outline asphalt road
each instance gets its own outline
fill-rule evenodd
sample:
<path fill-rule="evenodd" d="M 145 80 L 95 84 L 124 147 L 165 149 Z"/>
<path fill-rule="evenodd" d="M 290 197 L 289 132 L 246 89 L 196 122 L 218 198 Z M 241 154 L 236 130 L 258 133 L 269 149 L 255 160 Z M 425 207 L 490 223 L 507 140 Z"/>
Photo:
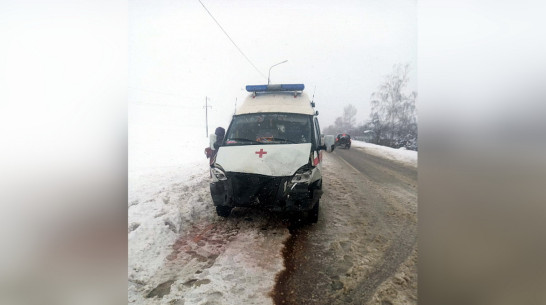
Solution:
<path fill-rule="evenodd" d="M 324 155 L 323 172 L 323 194 L 318 224 L 291 227 L 291 237 L 287 243 L 284 251 L 286 270 L 278 278 L 273 297 L 277 304 L 417 304 L 417 168 L 367 153 L 365 148 L 353 148 L 349 150 L 339 149 Z"/>

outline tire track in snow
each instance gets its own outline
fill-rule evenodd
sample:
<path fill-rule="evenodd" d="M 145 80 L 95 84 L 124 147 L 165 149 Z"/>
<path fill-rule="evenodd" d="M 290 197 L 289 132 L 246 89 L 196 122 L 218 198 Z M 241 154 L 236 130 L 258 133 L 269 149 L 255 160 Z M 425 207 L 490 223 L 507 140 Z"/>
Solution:
<path fill-rule="evenodd" d="M 147 193 L 148 198 L 138 197 L 137 206 L 143 202 L 153 206 L 153 210 L 140 208 L 141 216 L 148 211 L 155 213 L 147 217 L 154 222 L 146 226 L 136 225 L 131 226 L 129 232 L 135 237 L 140 236 L 139 243 L 145 236 L 151 246 L 140 248 L 144 258 L 154 258 L 151 266 L 147 260 L 139 262 L 135 254 L 129 272 L 129 302 L 133 304 L 258 304 L 273 304 L 269 294 L 275 283 L 275 276 L 283 267 L 282 252 L 283 245 L 289 235 L 286 225 L 277 217 L 262 210 L 235 208 L 229 218 L 225 219 L 217 216 L 210 195 L 208 185 L 208 171 L 201 175 L 191 176 L 189 180 L 173 181 L 169 184 L 161 186 L 161 191 Z M 164 242 L 174 234 L 178 234 L 168 245 Z M 154 238 L 152 234 L 163 234 L 157 237 L 160 242 L 153 242 Z M 159 266 L 155 265 L 162 260 L 163 264 Z"/>
<path fill-rule="evenodd" d="M 274 284 L 275 274 L 282 269 L 282 260 L 281 249 L 288 236 L 287 228 L 281 221 L 263 211 L 250 209 L 234 209 L 231 216 L 226 219 L 216 217 L 215 221 L 197 224 L 180 236 L 172 246 L 172 252 L 167 256 L 165 265 L 153 280 L 158 284 L 143 292 L 151 304 L 165 304 L 168 300 L 188 304 L 197 304 L 205 300 L 210 304 L 273 304 L 268 295 Z M 250 282 L 257 278 L 259 279 L 255 285 Z M 171 289 L 161 289 L 168 284 Z M 159 288 L 163 293 L 153 293 Z"/>
<path fill-rule="evenodd" d="M 324 177 L 325 192 L 321 201 L 321 210 L 318 224 L 292 230 L 293 235 L 287 244 L 285 256 L 287 269 L 278 279 L 274 297 L 276 304 L 359 304 L 389 302 L 398 296 L 378 295 L 378 291 L 400 271 L 413 264 L 412 254 L 416 247 L 416 190 L 410 187 L 416 186 L 416 181 L 410 179 L 413 174 L 410 169 L 400 178 L 395 168 L 383 169 L 381 164 L 368 165 L 365 172 L 347 164 L 335 154 L 325 156 Z M 400 285 L 400 291 L 393 294 L 407 295 L 410 302 L 415 302 L 412 298 L 416 293 L 416 289 Z M 410 275 L 410 281 L 416 279 Z"/>

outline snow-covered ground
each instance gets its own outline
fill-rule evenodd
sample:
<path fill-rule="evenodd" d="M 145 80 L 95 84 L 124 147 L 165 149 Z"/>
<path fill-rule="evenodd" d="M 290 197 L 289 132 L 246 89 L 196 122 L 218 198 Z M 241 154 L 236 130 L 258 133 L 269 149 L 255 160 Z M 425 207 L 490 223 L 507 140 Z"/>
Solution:
<path fill-rule="evenodd" d="M 378 156 L 390 159 L 412 166 L 417 167 L 418 159 L 418 152 L 410 150 L 403 149 L 396 149 L 388 147 L 355 140 L 351 140 L 351 147 L 361 148 L 365 149 L 369 153 Z"/>

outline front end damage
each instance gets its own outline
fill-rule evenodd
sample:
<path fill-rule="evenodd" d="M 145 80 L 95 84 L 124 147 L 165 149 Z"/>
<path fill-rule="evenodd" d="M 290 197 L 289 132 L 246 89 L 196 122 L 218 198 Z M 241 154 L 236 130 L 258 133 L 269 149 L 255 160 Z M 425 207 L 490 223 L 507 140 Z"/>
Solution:
<path fill-rule="evenodd" d="M 255 174 L 230 172 L 223 174 L 215 175 L 213 169 L 213 177 L 220 177 L 210 184 L 211 195 L 215 206 L 220 207 L 262 207 L 275 212 L 294 212 L 307 211 L 313 208 L 320 198 L 322 194 L 322 190 L 321 179 L 310 182 L 311 173 L 308 177 L 304 176 L 311 171 L 297 173 L 293 176 L 281 177 L 277 177 Z"/>

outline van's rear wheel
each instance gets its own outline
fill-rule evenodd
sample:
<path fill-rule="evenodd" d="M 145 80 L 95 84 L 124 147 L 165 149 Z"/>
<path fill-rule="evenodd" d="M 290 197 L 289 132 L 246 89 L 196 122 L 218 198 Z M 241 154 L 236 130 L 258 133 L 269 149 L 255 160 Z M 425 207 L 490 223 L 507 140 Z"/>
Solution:
<path fill-rule="evenodd" d="M 228 217 L 230 215 L 232 208 L 233 207 L 225 206 L 216 206 L 216 211 L 218 216 L 223 217 Z"/>
<path fill-rule="evenodd" d="M 310 223 L 316 223 L 318 222 L 319 206 L 319 201 L 317 201 L 317 202 L 314 206 L 308 213 L 307 221 Z"/>

